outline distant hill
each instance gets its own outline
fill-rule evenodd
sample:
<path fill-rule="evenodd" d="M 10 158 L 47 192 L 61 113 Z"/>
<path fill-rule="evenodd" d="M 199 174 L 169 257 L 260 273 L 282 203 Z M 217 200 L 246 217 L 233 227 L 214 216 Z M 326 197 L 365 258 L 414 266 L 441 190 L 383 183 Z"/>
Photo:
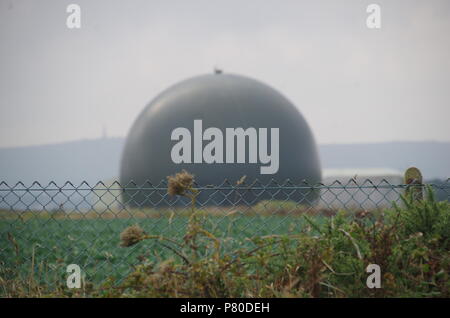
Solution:
<path fill-rule="evenodd" d="M 345 144 L 323 145 L 319 146 L 323 168 L 389 168 L 403 171 L 412 166 L 415 166 L 421 169 L 425 179 L 445 179 L 450 178 L 450 142 L 389 142 L 387 143 L 359 144 Z"/>
<path fill-rule="evenodd" d="M 0 180 L 10 183 L 14 183 L 18 181 L 29 183 L 36 180 L 42 183 L 47 183 L 52 180 L 59 184 L 68 180 L 74 183 L 78 183 L 85 181 L 92 183 L 119 175 L 120 158 L 124 142 L 124 138 L 104 138 L 106 139 L 88 140 L 84 140 L 55 144 L 36 146 L 12 148 L 0 148 Z"/>
<path fill-rule="evenodd" d="M 0 181 L 14 183 L 20 180 L 26 183 L 30 183 L 35 180 L 45 183 L 53 180 L 59 183 L 69 180 L 76 184 L 84 180 L 91 183 L 119 176 L 119 170 L 121 153 L 124 145 L 124 138 L 107 138 L 94 140 L 83 140 L 57 144 L 12 148 L 0 148 Z M 319 145 L 319 149 L 323 168 L 389 168 L 403 171 L 410 166 L 416 166 L 421 169 L 426 179 L 444 179 L 450 177 L 450 142 L 390 142 L 388 143 Z"/>

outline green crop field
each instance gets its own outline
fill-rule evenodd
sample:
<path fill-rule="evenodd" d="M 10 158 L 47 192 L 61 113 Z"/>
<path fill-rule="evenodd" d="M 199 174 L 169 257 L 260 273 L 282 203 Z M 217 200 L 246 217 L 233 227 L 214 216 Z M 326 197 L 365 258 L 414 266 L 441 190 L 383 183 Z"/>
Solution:
<path fill-rule="evenodd" d="M 0 221 L 0 240 L 2 244 L 0 251 L 1 266 L 6 270 L 10 271 L 10 275 L 20 273 L 26 276 L 30 274 L 30 268 L 34 266 L 35 279 L 52 284 L 65 281 L 67 264 L 78 264 L 86 275 L 86 282 L 99 283 L 110 277 L 116 277 L 120 282 L 132 269 L 132 265 L 137 263 L 140 256 L 144 256 L 159 261 L 172 257 L 177 258 L 173 252 L 154 241 L 136 245 L 130 248 L 120 247 L 119 235 L 128 226 L 138 224 L 149 234 L 156 235 L 162 235 L 180 240 L 185 232 L 188 220 L 187 216 L 169 218 L 165 217 L 138 219 L 127 218 L 119 219 L 66 219 L 33 217 L 25 220 L 17 219 Z M 243 246 L 253 244 L 247 239 L 257 236 L 298 233 L 305 224 L 305 220 L 301 216 L 265 215 L 243 216 L 234 215 L 230 216 L 209 216 L 204 223 L 204 228 L 223 240 L 223 251 L 230 251 Z"/>
<path fill-rule="evenodd" d="M 388 209 L 368 211 L 335 211 L 303 207 L 291 202 L 268 201 L 249 207 L 220 207 L 196 208 L 194 196 L 191 208 L 143 209 L 83 213 L 58 211 L 0 211 L 0 296 L 13 297 L 450 297 L 450 204 L 446 201 L 436 201 L 432 189 L 428 188 L 425 196 L 419 200 L 410 193 L 403 198 L 403 205 Z M 68 288 L 67 282 L 67 266 L 71 264 L 78 264 L 83 274 L 81 288 Z M 382 288 L 371 288 L 367 283 L 369 265 L 378 265 Z"/>

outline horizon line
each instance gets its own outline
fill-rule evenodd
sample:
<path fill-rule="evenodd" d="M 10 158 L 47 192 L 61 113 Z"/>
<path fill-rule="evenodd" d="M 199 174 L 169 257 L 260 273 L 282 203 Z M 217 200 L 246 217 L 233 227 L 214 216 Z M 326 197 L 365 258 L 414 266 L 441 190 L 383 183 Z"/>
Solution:
<path fill-rule="evenodd" d="M 0 146 L 0 150 L 9 149 L 29 148 L 47 146 L 54 146 L 73 143 L 86 142 L 92 142 L 104 140 L 119 139 L 126 139 L 126 136 L 105 136 L 107 137 L 85 138 L 75 139 L 63 141 L 50 142 L 46 143 L 40 143 L 24 145 L 8 146 Z M 446 141 L 443 140 L 427 139 L 425 140 L 400 140 L 378 141 L 369 141 L 365 142 L 361 141 L 353 142 L 333 142 L 317 143 L 317 146 L 322 146 L 345 145 L 374 145 L 379 144 L 402 143 L 450 143 L 450 140 Z"/>

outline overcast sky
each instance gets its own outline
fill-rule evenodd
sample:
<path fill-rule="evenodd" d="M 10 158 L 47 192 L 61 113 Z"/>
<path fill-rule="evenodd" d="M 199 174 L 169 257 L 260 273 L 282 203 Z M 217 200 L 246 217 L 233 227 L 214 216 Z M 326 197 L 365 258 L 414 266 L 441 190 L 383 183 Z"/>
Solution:
<path fill-rule="evenodd" d="M 416 140 L 450 141 L 450 1 L 361 1 L 291 1 L 207 0 L 157 1 L 153 0 L 103 1 L 64 1 L 0 0 L 0 147 L 41 144 L 100 137 L 104 126 L 109 136 L 125 136 L 135 118 L 146 104 L 162 90 L 183 79 L 211 72 L 216 65 L 230 73 L 237 73 L 258 79 L 277 89 L 298 107 L 309 123 L 318 143 L 341 143 Z M 81 5 L 81 29 L 68 29 L 66 8 L 71 2 Z M 381 29 L 368 29 L 366 7 L 374 2 L 381 6 Z"/>

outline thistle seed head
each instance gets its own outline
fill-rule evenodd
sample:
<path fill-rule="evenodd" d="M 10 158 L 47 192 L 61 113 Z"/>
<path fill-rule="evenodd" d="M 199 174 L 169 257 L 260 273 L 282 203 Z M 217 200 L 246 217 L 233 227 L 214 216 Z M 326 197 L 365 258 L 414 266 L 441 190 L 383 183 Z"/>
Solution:
<path fill-rule="evenodd" d="M 168 181 L 168 194 L 172 196 L 177 195 L 181 195 L 179 196 L 185 195 L 186 191 L 192 188 L 194 180 L 194 176 L 188 172 L 184 170 L 181 170 L 183 171 L 174 175 L 176 176 L 169 176 L 167 177 Z"/>
<path fill-rule="evenodd" d="M 134 225 L 127 228 L 120 234 L 121 246 L 124 247 L 128 247 L 133 245 L 143 240 L 145 236 L 145 233 L 142 228 L 138 225 Z"/>

